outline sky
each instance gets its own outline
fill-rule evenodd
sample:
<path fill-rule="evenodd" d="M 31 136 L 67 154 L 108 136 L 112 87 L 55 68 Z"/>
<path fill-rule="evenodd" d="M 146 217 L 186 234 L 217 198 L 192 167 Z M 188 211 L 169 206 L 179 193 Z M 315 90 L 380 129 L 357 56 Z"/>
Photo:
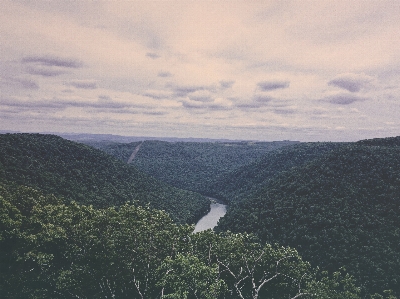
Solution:
<path fill-rule="evenodd" d="M 224 0 L 172 1 L 112 0 L 96 1 L 58 0 L 36 1 L 0 0 L 0 130 L 27 132 L 97 133 L 133 136 L 215 138 L 258 140 L 347 141 L 400 135 L 400 0 L 280 0 L 246 1 Z"/>

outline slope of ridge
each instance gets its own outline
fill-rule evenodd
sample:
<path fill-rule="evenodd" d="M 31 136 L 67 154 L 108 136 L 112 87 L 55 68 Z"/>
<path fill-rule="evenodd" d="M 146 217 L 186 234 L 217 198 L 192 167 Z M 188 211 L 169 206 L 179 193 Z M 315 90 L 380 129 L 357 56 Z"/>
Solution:
<path fill-rule="evenodd" d="M 144 141 L 134 160 L 131 164 L 146 173 L 176 187 L 209 195 L 209 187 L 215 180 L 219 176 L 227 173 L 240 166 L 245 165 L 261 157 L 268 152 L 279 148 L 298 143 L 291 141 L 259 142 L 179 142 L 153 141 Z M 102 150 L 126 162 L 139 143 L 137 142 L 126 144 L 105 142 L 93 142 L 85 143 Z"/>
<path fill-rule="evenodd" d="M 370 139 L 362 140 L 358 141 L 357 144 L 373 146 L 400 146 L 400 136 L 396 136 L 398 137 L 379 138 Z"/>
<path fill-rule="evenodd" d="M 193 223 L 200 217 L 206 213 L 209 208 L 209 201 L 199 194 L 174 188 L 156 180 L 128 165 L 99 150 L 52 135 L 30 134 L 5 134 L 0 136 L 0 181 L 28 186 L 62 197 L 69 201 L 73 200 L 83 204 L 91 204 L 97 207 L 105 207 L 122 204 L 127 201 L 137 201 L 142 205 L 150 204 L 151 207 L 167 211 L 175 221 L 182 223 Z"/>
<path fill-rule="evenodd" d="M 249 164 L 240 167 L 226 174 L 222 175 L 216 179 L 209 189 L 210 195 L 224 200 L 228 202 L 233 202 L 250 193 L 254 192 L 269 180 L 281 172 L 286 171 L 292 168 L 313 160 L 328 152 L 329 152 L 343 145 L 342 143 L 302 143 L 293 146 L 280 148 L 265 154 L 259 159 Z"/>
<path fill-rule="evenodd" d="M 235 232 L 251 232 L 259 236 L 261 240 L 297 248 L 300 254 L 314 265 L 318 264 L 321 268 L 331 270 L 343 266 L 362 284 L 365 293 L 381 292 L 386 289 L 391 289 L 400 294 L 400 147 L 394 146 L 363 146 L 362 142 L 339 147 L 315 160 L 280 174 L 268 181 L 259 189 L 231 206 L 224 218 L 221 219 L 217 230 L 229 230 Z"/>
<path fill-rule="evenodd" d="M 142 141 L 127 143 L 122 143 L 103 140 L 105 141 L 95 141 L 87 140 L 89 141 L 84 140 L 86 141 L 76 141 L 85 144 L 100 150 L 126 163 L 128 163 L 129 160 L 132 154 L 138 146 L 142 144 L 143 142 Z"/>

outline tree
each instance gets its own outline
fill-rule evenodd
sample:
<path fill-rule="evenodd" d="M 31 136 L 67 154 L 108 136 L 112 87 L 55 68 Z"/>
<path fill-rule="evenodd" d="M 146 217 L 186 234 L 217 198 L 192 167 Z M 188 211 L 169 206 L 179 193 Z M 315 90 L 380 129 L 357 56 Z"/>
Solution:
<path fill-rule="evenodd" d="M 167 257 L 158 271 L 164 273 L 159 284 L 162 288 L 162 293 L 161 298 L 185 299 L 189 298 L 204 299 L 214 299 L 223 294 L 226 288 L 225 282 L 219 278 L 219 274 L 218 265 L 215 264 L 208 266 L 197 257 L 189 254 L 178 254 L 175 259 Z"/>

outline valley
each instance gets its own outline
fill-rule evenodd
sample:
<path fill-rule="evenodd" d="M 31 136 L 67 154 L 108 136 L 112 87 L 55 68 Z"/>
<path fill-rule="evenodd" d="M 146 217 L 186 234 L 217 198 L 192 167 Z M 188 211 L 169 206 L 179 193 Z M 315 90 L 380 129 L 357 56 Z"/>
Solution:
<path fill-rule="evenodd" d="M 1 279 L 0 290 L 10 298 L 106 298 L 113 292 L 115 298 L 183 298 L 179 290 L 190 290 L 187 299 L 201 293 L 201 298 L 268 298 L 272 294 L 277 298 L 396 298 L 400 293 L 400 238 L 400 137 L 343 142 L 304 143 L 285 141 L 267 142 L 241 141 L 213 141 L 197 142 L 142 140 L 125 142 L 85 139 L 74 142 L 52 135 L 30 134 L 1 134 L 0 139 L 0 171 Z M 252 279 L 262 282 L 258 286 L 251 283 Z"/>

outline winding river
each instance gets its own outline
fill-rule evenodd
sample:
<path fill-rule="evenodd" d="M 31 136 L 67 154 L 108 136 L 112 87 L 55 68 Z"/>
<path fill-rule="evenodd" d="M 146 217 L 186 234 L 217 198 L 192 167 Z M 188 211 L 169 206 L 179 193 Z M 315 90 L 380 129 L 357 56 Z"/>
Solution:
<path fill-rule="evenodd" d="M 219 219 L 225 215 L 226 211 L 226 205 L 219 203 L 212 199 L 211 198 L 210 211 L 207 215 L 206 215 L 201 218 L 197 223 L 194 230 L 194 233 L 213 228 L 217 225 Z"/>

